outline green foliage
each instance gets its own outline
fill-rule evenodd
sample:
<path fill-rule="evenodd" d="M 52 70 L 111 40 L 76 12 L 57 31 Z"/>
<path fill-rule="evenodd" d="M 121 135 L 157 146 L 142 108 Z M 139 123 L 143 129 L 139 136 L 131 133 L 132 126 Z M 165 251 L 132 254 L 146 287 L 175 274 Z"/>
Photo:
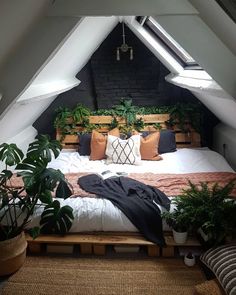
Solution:
<path fill-rule="evenodd" d="M 24 156 L 23 152 L 14 144 L 10 144 L 4 143 L 0 145 L 0 159 L 5 162 L 6 165 L 11 166 L 18 164 L 22 159 Z"/>
<path fill-rule="evenodd" d="M 235 184 L 235 180 L 230 182 L 222 188 L 216 183 L 210 188 L 207 182 L 202 182 L 199 187 L 189 181 L 189 188 L 183 191 L 183 194 L 179 195 L 175 200 L 177 207 L 180 212 L 187 212 L 190 217 L 189 225 L 190 223 L 194 231 L 197 232 L 201 228 L 208 237 L 207 245 L 210 246 L 217 245 L 223 242 L 225 238 L 235 232 L 236 226 L 236 202 L 229 198 Z"/>
<path fill-rule="evenodd" d="M 52 140 L 47 136 L 41 134 L 34 142 L 30 144 L 25 157 L 22 151 L 15 144 L 2 144 L 0 150 L 0 160 L 6 164 L 6 169 L 0 173 L 0 240 L 5 240 L 13 237 L 20 233 L 26 226 L 29 222 L 32 215 L 38 207 L 43 206 L 44 211 L 55 204 L 52 197 L 52 193 L 63 198 L 67 198 L 72 194 L 69 185 L 61 171 L 46 167 L 52 158 L 52 154 L 57 157 L 61 148 L 59 142 Z M 50 214 L 50 218 L 46 219 L 51 225 L 52 219 L 57 221 L 54 224 L 54 231 L 63 233 L 70 228 L 73 217 L 72 213 L 72 209 L 67 206 L 60 207 L 60 203 L 58 201 L 54 214 Z M 11 186 L 11 182 L 13 175 L 11 171 L 7 169 L 9 164 L 12 165 L 18 164 L 14 170 L 19 171 L 17 175 L 22 177 L 23 184 L 22 187 L 17 187 Z M 39 233 L 41 229 L 34 228 L 31 232 L 34 237 Z M 44 220 L 44 228 L 47 228 L 47 222 Z M 65 222 L 66 226 L 62 226 Z"/>
<path fill-rule="evenodd" d="M 79 104 L 72 110 L 68 109 L 70 108 L 64 107 L 59 107 L 56 111 L 55 110 L 56 114 L 54 121 L 54 127 L 60 129 L 60 131 L 62 135 L 61 141 L 64 139 L 65 135 L 70 134 L 75 134 L 74 130 L 76 126 L 76 124 L 88 124 L 88 119 L 90 115 L 90 110 L 81 104 Z"/>
<path fill-rule="evenodd" d="M 177 196 L 173 202 L 173 203 L 176 206 L 173 211 L 169 211 L 165 212 L 162 213 L 162 217 L 165 219 L 167 224 L 173 229 L 178 232 L 185 232 L 190 230 L 191 228 L 191 215 L 187 211 L 182 209 L 180 205 L 179 207 L 179 201 Z"/>
<path fill-rule="evenodd" d="M 76 123 L 84 123 L 82 122 L 90 116 L 90 110 L 82 105 L 83 104 L 78 104 L 75 108 L 74 110 L 73 108 L 72 115 L 73 121 Z"/>
<path fill-rule="evenodd" d="M 132 105 L 132 99 L 127 99 L 123 98 L 120 100 L 120 104 L 114 106 L 113 108 L 114 110 L 114 114 L 117 116 L 119 116 L 125 119 L 126 123 L 127 126 L 133 125 L 136 120 L 137 109 L 138 109 L 137 107 Z"/>
<path fill-rule="evenodd" d="M 153 127 L 157 130 L 161 130 L 162 128 L 161 123 L 156 123 L 152 125 L 154 126 Z"/>
<path fill-rule="evenodd" d="M 125 119 L 127 125 L 125 128 L 131 130 L 130 126 L 139 130 L 143 129 L 145 123 L 140 119 L 136 119 L 136 115 L 161 114 L 170 113 L 170 119 L 165 123 L 170 127 L 177 124 L 183 132 L 189 132 L 189 124 L 198 132 L 200 132 L 202 121 L 202 117 L 200 108 L 200 104 L 178 103 L 174 106 L 146 107 L 140 107 L 132 105 L 132 99 L 122 98 L 119 104 L 115 105 L 110 109 L 100 109 L 95 111 L 91 111 L 79 103 L 73 110 L 63 107 L 58 108 L 56 111 L 56 117 L 54 121 L 54 127 L 59 129 L 62 136 L 61 141 L 68 134 L 76 134 L 75 130 L 76 124 L 80 124 L 84 128 L 84 132 L 90 132 L 94 129 L 99 129 L 99 125 L 91 124 L 89 122 L 89 115 L 97 115 L 112 116 L 113 118 L 110 128 L 112 129 L 118 126 L 118 123 L 116 119 L 117 116 Z M 153 125 L 157 130 L 161 130 L 161 125 L 157 123 Z"/>
<path fill-rule="evenodd" d="M 167 123 L 171 126 L 175 125 L 175 124 L 179 126 L 180 130 L 184 132 L 188 132 L 189 131 L 189 127 L 188 122 L 199 134 L 201 130 L 202 118 L 200 107 L 200 104 L 189 104 L 177 103 L 177 104 L 171 107 L 169 113 L 170 111 L 170 119 Z"/>
<path fill-rule="evenodd" d="M 68 206 L 65 206 L 61 207 L 59 202 L 60 201 L 56 200 L 46 206 L 44 211 L 41 216 L 40 224 L 41 226 L 41 232 L 43 233 L 47 233 L 64 234 L 69 231 L 73 221 L 74 216 L 73 218 L 72 208 Z"/>
<path fill-rule="evenodd" d="M 142 118 L 138 118 L 140 119 L 136 119 L 133 124 L 134 129 L 138 131 L 141 131 L 144 127 L 145 126 L 144 122 Z"/>

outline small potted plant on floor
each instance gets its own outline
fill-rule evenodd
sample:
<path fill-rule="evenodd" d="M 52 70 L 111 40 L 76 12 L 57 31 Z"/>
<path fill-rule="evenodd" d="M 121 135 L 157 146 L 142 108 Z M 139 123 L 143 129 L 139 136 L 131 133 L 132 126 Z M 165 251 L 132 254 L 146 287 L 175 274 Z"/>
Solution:
<path fill-rule="evenodd" d="M 195 256 L 192 252 L 188 252 L 186 255 L 185 253 L 184 260 L 185 265 L 190 266 L 190 267 L 195 265 L 196 261 Z"/>
<path fill-rule="evenodd" d="M 166 212 L 163 213 L 162 216 L 165 220 L 168 225 L 172 228 L 173 233 L 173 237 L 175 241 L 177 244 L 181 244 L 185 243 L 187 239 L 188 231 L 190 229 L 191 223 L 191 216 L 188 212 L 181 208 L 181 199 L 177 196 L 172 203 L 174 205 L 174 209 L 170 211 Z"/>
<path fill-rule="evenodd" d="M 40 225 L 31 229 L 31 233 L 35 238 L 40 232 L 55 233 L 64 233 L 68 231 L 72 225 L 73 217 L 72 208 L 68 206 L 61 206 L 57 198 L 67 198 L 72 194 L 68 184 L 63 174 L 58 170 L 47 168 L 47 164 L 51 161 L 52 155 L 58 157 L 61 147 L 57 140 L 50 140 L 48 136 L 42 135 L 29 145 L 26 155 L 14 144 L 10 144 L 4 143 L 0 145 L 0 159 L 5 165 L 5 169 L 0 172 L 0 269 L 0 276 L 9 274 L 14 272 L 23 264 L 26 253 L 26 242 L 24 234 L 24 230 L 29 225 L 31 217 L 37 209 L 43 208 L 40 221 Z M 17 177 L 8 167 L 16 165 L 15 172 L 17 172 Z M 52 197 L 55 192 L 55 198 Z"/>

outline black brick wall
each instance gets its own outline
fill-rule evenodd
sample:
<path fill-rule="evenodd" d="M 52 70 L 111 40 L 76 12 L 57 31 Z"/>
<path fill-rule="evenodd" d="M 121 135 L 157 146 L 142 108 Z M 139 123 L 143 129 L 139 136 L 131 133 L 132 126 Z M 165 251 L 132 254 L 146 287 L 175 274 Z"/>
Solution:
<path fill-rule="evenodd" d="M 166 82 L 164 78 L 169 72 L 151 52 L 129 29 L 129 28 L 125 26 L 126 43 L 134 48 L 133 49 L 134 60 L 129 60 L 129 53 L 120 53 L 120 61 L 116 61 L 116 48 L 122 44 L 122 27 L 120 23 L 106 39 L 94 54 L 91 59 L 91 65 L 96 92 L 98 108 L 110 108 L 114 103 L 118 103 L 121 97 L 132 97 L 134 104 L 142 106 L 163 105 L 167 105 L 179 98 L 180 89 Z"/>
<path fill-rule="evenodd" d="M 120 62 L 116 60 L 116 48 L 122 44 L 122 27 L 119 23 L 92 56 L 89 62 L 85 66 L 76 76 L 81 82 L 78 86 L 70 90 L 59 95 L 42 115 L 37 119 L 33 125 L 39 133 L 46 134 L 50 134 L 53 138 L 56 134 L 53 126 L 53 122 L 56 108 L 60 106 L 66 106 L 72 108 L 76 106 L 76 104 L 81 103 L 93 110 L 99 108 L 109 108 L 118 103 L 121 97 L 132 97 L 134 105 L 141 106 L 151 106 L 172 105 L 178 102 L 192 102 L 198 100 L 188 90 L 175 86 L 165 81 L 165 77 L 169 72 L 141 41 L 125 26 L 126 43 L 133 48 L 134 59 L 130 61 L 128 52 L 121 54 Z"/>

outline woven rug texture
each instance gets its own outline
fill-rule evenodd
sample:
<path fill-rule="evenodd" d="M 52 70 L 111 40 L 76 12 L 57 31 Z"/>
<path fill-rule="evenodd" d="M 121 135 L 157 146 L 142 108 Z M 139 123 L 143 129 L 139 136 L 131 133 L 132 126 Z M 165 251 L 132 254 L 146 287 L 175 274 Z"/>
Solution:
<path fill-rule="evenodd" d="M 200 269 L 196 266 L 190 268 L 184 265 L 182 259 L 146 258 L 138 258 L 74 257 L 63 257 L 33 256 L 27 258 L 25 263 L 21 269 L 9 278 L 2 291 L 2 295 L 31 295 L 44 294 L 51 295 L 55 294 L 72 295 L 78 294 L 83 295 L 147 295 L 189 295 L 193 294 L 193 286 L 202 282 L 205 278 Z"/>

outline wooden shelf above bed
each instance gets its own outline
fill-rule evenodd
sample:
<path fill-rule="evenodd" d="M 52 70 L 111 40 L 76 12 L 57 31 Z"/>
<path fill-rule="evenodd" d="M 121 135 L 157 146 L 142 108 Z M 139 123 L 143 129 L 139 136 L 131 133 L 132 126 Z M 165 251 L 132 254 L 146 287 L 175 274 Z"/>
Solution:
<path fill-rule="evenodd" d="M 190 132 L 182 132 L 177 125 L 172 128 L 175 132 L 177 148 L 181 148 L 186 147 L 188 148 L 193 147 L 200 147 L 200 134 L 195 131 L 188 123 L 187 128 Z M 169 120 L 170 116 L 169 114 L 151 114 L 147 115 L 137 115 L 137 119 L 142 118 L 146 126 L 142 131 L 156 132 L 156 130 L 153 126 L 153 124 L 159 124 L 164 129 L 168 128 L 167 127 L 165 122 Z M 89 123 L 99 125 L 98 132 L 106 133 L 110 130 L 109 125 L 111 124 L 113 117 L 111 116 L 89 116 Z M 63 148 L 74 149 L 78 150 L 79 139 L 77 135 L 66 135 L 62 141 Z M 83 127 L 79 124 L 78 124 L 72 132 L 77 133 L 83 131 Z M 123 118 L 118 117 L 117 120 L 121 126 L 126 124 Z M 59 129 L 57 131 L 56 138 L 61 141 L 62 135 Z"/>

